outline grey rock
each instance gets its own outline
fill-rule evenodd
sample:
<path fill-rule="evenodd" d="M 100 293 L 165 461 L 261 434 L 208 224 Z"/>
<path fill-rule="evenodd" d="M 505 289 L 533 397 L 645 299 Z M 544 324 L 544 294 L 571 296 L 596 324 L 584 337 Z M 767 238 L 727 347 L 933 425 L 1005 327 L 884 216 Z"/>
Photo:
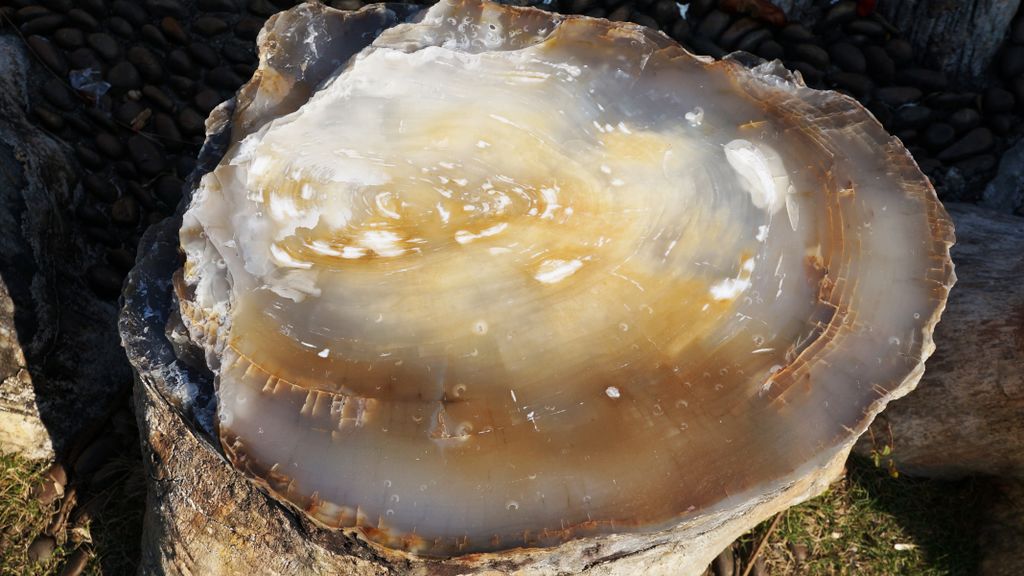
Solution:
<path fill-rule="evenodd" d="M 84 47 L 72 51 L 68 56 L 68 60 L 72 68 L 78 70 L 83 70 L 88 68 L 92 68 L 98 70 L 102 70 L 104 66 L 101 60 L 93 49 Z"/>
<path fill-rule="evenodd" d="M 68 148 L 43 132 L 23 115 L 29 107 L 27 85 L 31 60 L 20 39 L 0 35 L 0 177 L 6 184 L 0 187 L 0 324 L 4 329 L 0 331 L 0 452 L 18 451 L 31 458 L 51 458 L 64 453 L 76 436 L 106 417 L 106 408 L 129 389 L 131 378 L 116 330 L 116 309 L 113 303 L 93 297 L 84 280 L 86 269 L 100 257 L 102 249 L 95 245 L 73 213 L 83 192 L 74 186 L 80 171 Z"/>
<path fill-rule="evenodd" d="M 109 71 L 107 75 L 107 80 L 111 85 L 113 89 L 121 92 L 141 87 L 142 81 L 141 77 L 134 65 L 126 61 L 122 61 L 113 66 Z"/>
<path fill-rule="evenodd" d="M 956 132 L 953 127 L 945 123 L 938 122 L 928 125 L 924 132 L 924 145 L 933 150 L 941 149 L 952 143 L 956 136 Z"/>
<path fill-rule="evenodd" d="M 148 82 L 155 83 L 159 83 L 165 80 L 165 74 L 160 61 L 155 54 L 144 46 L 136 45 L 128 49 L 127 56 L 128 61 L 134 65 L 142 77 Z"/>
<path fill-rule="evenodd" d="M 922 68 L 907 68 L 899 72 L 899 76 L 902 81 L 929 91 L 938 91 L 946 89 L 948 82 L 946 75 L 939 71 Z"/>
<path fill-rule="evenodd" d="M 93 15 L 86 11 L 81 9 L 75 9 L 68 12 L 68 17 L 76 26 L 85 31 L 92 32 L 100 30 L 100 25 L 98 20 Z"/>
<path fill-rule="evenodd" d="M 932 110 L 926 106 L 920 105 L 914 105 L 912 106 L 905 106 L 898 109 L 894 115 L 894 125 L 901 127 L 911 127 L 918 128 L 927 123 L 932 117 Z"/>
<path fill-rule="evenodd" d="M 58 14 L 48 14 L 28 21 L 20 26 L 20 30 L 23 35 L 46 34 L 55 30 L 60 27 L 65 25 L 67 19 L 64 15 Z"/>
<path fill-rule="evenodd" d="M 50 103 L 60 110 L 69 111 L 74 109 L 77 104 L 76 98 L 65 84 L 57 78 L 50 78 L 43 83 L 42 88 L 43 97 Z"/>
<path fill-rule="evenodd" d="M 887 84 L 891 82 L 894 78 L 895 72 L 895 63 L 884 49 L 878 46 L 872 45 L 864 47 L 862 51 L 868 72 L 871 76 L 880 82 Z"/>
<path fill-rule="evenodd" d="M 124 152 L 124 147 L 119 139 L 110 133 L 102 132 L 96 136 L 95 141 L 96 146 L 99 151 L 108 157 L 114 159 L 119 158 Z"/>
<path fill-rule="evenodd" d="M 913 57 L 913 48 L 909 42 L 901 38 L 893 38 L 886 42 L 885 48 L 893 60 L 898 65 L 903 65 L 909 63 Z"/>
<path fill-rule="evenodd" d="M 53 40 L 60 46 L 65 49 L 72 49 L 81 47 L 84 43 L 84 35 L 80 30 L 73 28 L 61 28 L 56 31 L 53 36 Z"/>
<path fill-rule="evenodd" d="M 1024 141 L 1023 139 L 1003 153 L 996 176 L 987 184 L 982 195 L 982 205 L 1001 212 L 1012 213 L 1024 210 Z"/>
<path fill-rule="evenodd" d="M 139 27 L 145 24 L 149 18 L 143 7 L 138 3 L 127 0 L 116 0 L 111 7 L 114 14 L 127 20 L 135 26 Z"/>

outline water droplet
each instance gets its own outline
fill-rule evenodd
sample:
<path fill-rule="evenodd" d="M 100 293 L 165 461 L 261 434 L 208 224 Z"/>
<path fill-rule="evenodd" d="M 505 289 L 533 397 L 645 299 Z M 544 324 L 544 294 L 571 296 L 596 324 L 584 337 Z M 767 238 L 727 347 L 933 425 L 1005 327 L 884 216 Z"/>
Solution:
<path fill-rule="evenodd" d="M 390 502 L 397 504 L 400 500 L 400 496 L 397 494 L 393 494 L 389 497 Z"/>
<path fill-rule="evenodd" d="M 419 489 L 421 492 L 425 492 L 427 488 L 427 485 L 425 484 L 421 484 L 420 486 L 419 484 Z"/>
<path fill-rule="evenodd" d="M 589 495 L 584 495 L 583 499 L 583 503 L 586 504 L 590 504 L 592 499 L 593 498 Z"/>
<path fill-rule="evenodd" d="M 759 347 L 763 345 L 765 341 L 764 337 L 760 335 L 754 335 L 753 338 L 753 342 L 755 346 Z"/>
<path fill-rule="evenodd" d="M 506 506 L 507 510 L 511 511 L 515 511 L 519 509 L 519 504 L 517 501 L 513 500 L 509 500 L 506 504 Z"/>
<path fill-rule="evenodd" d="M 385 487 L 390 488 L 392 485 L 392 481 L 388 480 L 385 480 L 384 483 Z"/>
<path fill-rule="evenodd" d="M 485 335 L 488 331 L 488 325 L 486 321 L 482 320 L 478 320 L 473 326 L 473 332 L 478 335 Z"/>
<path fill-rule="evenodd" d="M 624 323 L 620 323 L 619 325 L 619 329 L 624 332 L 628 331 L 630 329 L 629 328 L 628 324 Z"/>
<path fill-rule="evenodd" d="M 896 346 L 900 345 L 900 339 L 894 336 L 889 339 L 889 343 L 892 345 Z"/>
<path fill-rule="evenodd" d="M 453 389 L 453 396 L 457 398 L 462 396 L 465 393 L 467 386 L 461 383 L 456 385 Z"/>
<path fill-rule="evenodd" d="M 913 316 L 914 319 L 920 319 L 921 316 L 920 313 L 914 313 Z"/>
<path fill-rule="evenodd" d="M 394 515 L 394 510 L 390 509 L 385 510 L 385 514 L 386 516 L 390 516 Z"/>
<path fill-rule="evenodd" d="M 610 398 L 615 399 L 619 398 L 621 395 L 620 391 L 617 387 L 613 386 L 608 386 L 605 391 L 606 395 Z"/>
<path fill-rule="evenodd" d="M 664 412 L 662 408 L 659 404 L 655 404 L 652 410 L 652 411 L 654 415 L 659 416 L 663 414 Z"/>

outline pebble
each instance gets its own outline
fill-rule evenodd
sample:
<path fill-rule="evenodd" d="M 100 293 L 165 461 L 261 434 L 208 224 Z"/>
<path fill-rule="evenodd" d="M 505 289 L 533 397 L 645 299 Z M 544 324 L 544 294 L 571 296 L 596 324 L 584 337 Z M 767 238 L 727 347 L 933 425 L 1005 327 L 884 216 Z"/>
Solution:
<path fill-rule="evenodd" d="M 199 111 L 207 115 L 221 102 L 221 97 L 216 91 L 209 89 L 204 89 L 197 93 L 194 98 L 193 101 Z"/>
<path fill-rule="evenodd" d="M 144 25 L 148 20 L 148 16 L 143 8 L 134 1 L 122 0 L 116 0 L 112 6 L 114 14 L 125 19 L 135 26 L 140 27 Z"/>
<path fill-rule="evenodd" d="M 847 24 L 846 29 L 847 33 L 855 35 L 862 35 L 870 37 L 882 37 L 886 35 L 886 30 L 884 26 L 878 22 L 865 19 L 857 19 Z"/>
<path fill-rule="evenodd" d="M 658 0 L 653 9 L 653 16 L 661 25 L 664 28 L 668 27 L 680 18 L 679 7 L 674 0 Z"/>
<path fill-rule="evenodd" d="M 780 39 L 794 43 L 798 43 L 813 42 L 815 38 L 811 31 L 799 23 L 793 23 L 785 26 L 780 33 Z"/>
<path fill-rule="evenodd" d="M 87 11 L 96 16 L 101 16 L 107 14 L 107 7 L 104 0 L 75 0 L 76 4 Z"/>
<path fill-rule="evenodd" d="M 53 34 L 53 39 L 60 47 L 67 49 L 72 49 L 81 47 L 84 43 L 84 35 L 80 30 L 73 28 L 60 28 Z"/>
<path fill-rule="evenodd" d="M 119 139 L 110 133 L 102 132 L 95 137 L 95 143 L 98 150 L 110 158 L 115 159 L 119 158 L 124 153 L 124 147 Z"/>
<path fill-rule="evenodd" d="M 609 14 L 608 19 L 612 21 L 617 21 L 622 22 L 627 21 L 632 13 L 632 7 L 631 3 L 626 3 L 621 5 Z"/>
<path fill-rule="evenodd" d="M 210 12 L 238 12 L 238 6 L 236 2 L 232 0 L 199 0 L 197 5 L 200 10 Z"/>
<path fill-rule="evenodd" d="M 670 36 L 678 42 L 687 44 L 691 36 L 691 31 L 689 22 L 684 19 L 678 19 L 672 26 Z"/>
<path fill-rule="evenodd" d="M 118 192 L 116 188 L 112 186 L 109 180 L 102 177 L 95 173 L 89 172 L 82 179 L 83 186 L 88 193 L 97 199 L 103 202 L 108 203 L 114 202 L 118 197 Z"/>
<path fill-rule="evenodd" d="M 20 30 L 23 35 L 44 34 L 51 32 L 65 25 L 67 19 L 64 15 L 56 14 L 50 14 L 29 20 L 20 26 Z"/>
<path fill-rule="evenodd" d="M 244 17 L 238 21 L 234 28 L 235 35 L 241 39 L 252 41 L 256 40 L 258 34 L 263 26 L 263 20 L 251 17 Z"/>
<path fill-rule="evenodd" d="M 702 17 L 714 8 L 718 6 L 719 2 L 718 0 L 692 0 L 689 4 L 689 13 L 696 17 Z"/>
<path fill-rule="evenodd" d="M 66 77 L 68 70 L 67 62 L 62 51 L 45 38 L 37 35 L 33 35 L 27 37 L 27 42 L 30 48 L 39 58 L 42 63 L 53 72 L 61 77 Z"/>
<path fill-rule="evenodd" d="M 138 202 L 133 196 L 127 195 L 120 198 L 111 205 L 111 218 L 116 224 L 124 226 L 134 226 L 138 221 L 140 211 Z"/>
<path fill-rule="evenodd" d="M 745 36 L 735 45 L 735 49 L 740 51 L 753 52 L 762 44 L 772 39 L 772 34 L 767 28 L 760 28 L 751 32 Z"/>
<path fill-rule="evenodd" d="M 987 116 L 988 126 L 992 129 L 994 133 L 1001 136 L 1005 136 L 1009 134 L 1017 120 L 1014 116 L 1000 113 Z"/>
<path fill-rule="evenodd" d="M 154 116 L 153 123 L 154 129 L 166 148 L 173 149 L 179 148 L 182 140 L 181 134 L 173 120 L 168 114 L 159 113 Z"/>
<path fill-rule="evenodd" d="M 191 108 L 186 107 L 179 112 L 177 118 L 177 122 L 181 132 L 189 136 L 203 134 L 205 129 L 205 121 L 203 116 Z"/>
<path fill-rule="evenodd" d="M 76 155 L 83 165 L 96 169 L 103 165 L 103 159 L 97 152 L 82 144 L 77 144 L 75 148 Z"/>
<path fill-rule="evenodd" d="M 718 10 L 713 10 L 703 20 L 696 30 L 696 34 L 712 40 L 717 40 L 730 25 L 730 18 L 728 14 Z"/>
<path fill-rule="evenodd" d="M 904 127 L 912 127 L 917 128 L 928 122 L 932 117 L 932 110 L 926 106 L 920 105 L 912 105 L 910 106 L 904 106 L 895 111 L 893 121 L 897 126 Z"/>
<path fill-rule="evenodd" d="M 75 9 L 68 12 L 69 19 L 79 28 L 85 31 L 93 32 L 98 31 L 101 29 L 100 23 L 98 21 L 93 15 L 86 11 L 81 9 Z"/>
<path fill-rule="evenodd" d="M 149 176 L 153 176 L 159 173 L 165 169 L 165 162 L 162 154 L 158 147 L 147 138 L 141 135 L 136 135 L 129 138 L 127 143 L 129 153 L 136 166 L 142 174 Z"/>
<path fill-rule="evenodd" d="M 162 48 L 167 46 L 168 42 L 162 31 L 152 24 L 145 24 L 140 30 L 140 34 L 143 39 L 154 47 Z"/>
<path fill-rule="evenodd" d="M 40 0 L 40 3 L 51 10 L 63 13 L 67 12 L 74 7 L 73 0 Z"/>
<path fill-rule="evenodd" d="M 128 21 L 120 17 L 114 16 L 107 21 L 107 27 L 118 36 L 127 40 L 133 39 L 135 35 L 134 29 Z"/>
<path fill-rule="evenodd" d="M 917 140 L 919 133 L 915 128 L 905 128 L 894 132 L 894 135 L 901 140 L 915 158 L 920 158 L 923 151 L 914 150 L 910 144 Z"/>
<path fill-rule="evenodd" d="M 52 11 L 43 6 L 33 5 L 30 5 L 19 8 L 15 14 L 15 20 L 20 23 L 25 23 L 36 18 L 52 15 Z"/>
<path fill-rule="evenodd" d="M 808 63 L 800 61 L 790 61 L 787 64 L 790 69 L 800 72 L 800 73 L 804 80 L 809 85 L 819 85 L 823 77 L 823 74 L 820 70 Z"/>
<path fill-rule="evenodd" d="M 947 122 L 955 129 L 957 133 L 964 133 L 980 125 L 981 119 L 980 113 L 976 110 L 972 108 L 963 108 L 954 112 L 947 118 Z"/>
<path fill-rule="evenodd" d="M 955 109 L 974 106 L 978 99 L 978 95 L 973 92 L 937 92 L 929 95 L 926 99 L 927 103 L 934 108 Z"/>
<path fill-rule="evenodd" d="M 53 132 L 58 132 L 62 130 L 65 124 L 63 118 L 54 110 L 42 104 L 36 104 L 32 106 L 32 113 L 43 125 L 47 129 Z"/>
<path fill-rule="evenodd" d="M 690 42 L 691 46 L 696 53 L 710 56 L 719 59 L 726 55 L 726 51 L 724 50 L 711 40 L 702 36 L 694 36 Z"/>
<path fill-rule="evenodd" d="M 188 34 L 183 28 L 178 20 L 172 17 L 168 16 L 160 20 L 160 29 L 168 40 L 182 45 L 187 44 L 189 40 Z"/>
<path fill-rule="evenodd" d="M 55 462 L 49 466 L 42 476 L 39 483 L 34 486 L 32 492 L 32 497 L 45 506 L 47 506 L 64 495 L 64 490 L 68 480 L 66 470 L 62 464 Z"/>
<path fill-rule="evenodd" d="M 893 38 L 886 42 L 885 47 L 890 56 L 897 65 L 903 65 L 909 63 L 913 57 L 913 49 L 909 42 L 901 38 Z"/>
<path fill-rule="evenodd" d="M 939 122 L 929 124 L 924 133 L 923 142 L 925 146 L 933 150 L 941 149 L 952 143 L 956 136 L 956 130 L 948 124 Z"/>
<path fill-rule="evenodd" d="M 1015 78 L 1012 83 L 1012 90 L 1018 105 L 1018 108 L 1024 111 L 1024 76 Z"/>
<path fill-rule="evenodd" d="M 43 83 L 42 89 L 43 97 L 50 103 L 60 110 L 69 111 L 74 109 L 77 104 L 76 98 L 64 82 L 56 78 L 50 78 Z"/>
<path fill-rule="evenodd" d="M 831 7 L 817 26 L 824 30 L 834 29 L 854 20 L 857 16 L 857 3 L 850 0 L 841 0 Z"/>
<path fill-rule="evenodd" d="M 206 82 L 213 87 L 220 88 L 225 90 L 234 91 L 238 89 L 244 81 L 241 77 L 234 72 L 230 67 L 221 66 L 209 71 L 206 75 Z"/>
<path fill-rule="evenodd" d="M 852 72 L 838 72 L 831 75 L 831 79 L 836 85 L 847 89 L 860 99 L 872 91 L 873 87 L 873 82 L 866 75 Z"/>
<path fill-rule="evenodd" d="M 132 181 L 138 178 L 138 173 L 133 163 L 127 160 L 123 160 L 114 163 L 115 170 L 119 175 L 128 180 Z"/>
<path fill-rule="evenodd" d="M 143 46 L 135 45 L 128 50 L 127 57 L 128 62 L 134 65 L 140 75 L 148 82 L 157 83 L 162 82 L 165 78 L 164 71 L 160 61 L 154 53 Z"/>
<path fill-rule="evenodd" d="M 94 226 L 85 226 L 84 231 L 91 239 L 109 247 L 116 247 L 120 245 L 120 240 L 109 231 L 106 226 L 102 227 Z"/>
<path fill-rule="evenodd" d="M 195 170 L 196 165 L 196 161 L 194 157 L 190 155 L 180 155 L 178 159 L 175 170 L 179 177 L 186 178 Z"/>
<path fill-rule="evenodd" d="M 777 42 L 773 40 L 768 40 L 761 43 L 755 51 L 760 56 L 768 60 L 780 59 L 784 57 L 784 48 Z"/>
<path fill-rule="evenodd" d="M 734 48 L 740 39 L 752 31 L 761 28 L 761 24 L 757 21 L 748 17 L 743 17 L 730 24 L 722 33 L 719 39 L 719 43 L 723 48 L 730 49 Z"/>
<path fill-rule="evenodd" d="M 115 39 L 105 33 L 100 32 L 87 35 L 87 43 L 104 59 L 110 61 L 116 60 L 120 54 L 120 49 Z"/>
<path fill-rule="evenodd" d="M 1000 68 L 1002 75 L 1006 78 L 1013 78 L 1024 74 L 1024 46 L 1011 45 L 1005 49 L 1000 60 Z"/>
<path fill-rule="evenodd" d="M 125 91 L 141 87 L 142 81 L 141 77 L 134 65 L 126 61 L 122 61 L 111 68 L 106 76 L 113 89 L 119 91 Z"/>
<path fill-rule="evenodd" d="M 157 198 L 167 206 L 173 208 L 177 205 L 181 198 L 184 182 L 180 179 L 171 175 L 167 175 L 162 177 L 156 182 L 155 191 Z"/>
<path fill-rule="evenodd" d="M 236 43 L 225 43 L 221 48 L 221 52 L 225 59 L 234 63 L 239 63 L 250 64 L 255 61 L 255 56 L 250 45 L 240 45 Z"/>
<path fill-rule="evenodd" d="M 929 91 L 940 91 L 946 89 L 948 81 L 944 73 L 938 71 L 921 68 L 908 68 L 900 71 L 899 75 L 901 80 L 908 83 Z"/>
<path fill-rule="evenodd" d="M 90 559 L 90 555 L 88 551 L 84 546 L 79 546 L 70 557 L 64 566 L 59 576 L 79 576 L 86 568 Z"/>
<path fill-rule="evenodd" d="M 185 8 L 176 0 L 146 0 L 146 6 L 150 14 L 157 16 L 168 16 L 178 18 L 185 18 L 188 14 Z"/>
<path fill-rule="evenodd" d="M 870 45 L 864 47 L 862 51 L 867 71 L 874 78 L 880 82 L 887 84 L 893 81 L 895 74 L 895 64 L 892 59 L 884 49 L 878 46 Z"/>
<path fill-rule="evenodd" d="M 634 12 L 630 18 L 632 22 L 646 27 L 652 30 L 658 30 L 659 26 L 658 22 L 652 17 L 642 12 Z"/>
<path fill-rule="evenodd" d="M 997 87 L 991 87 L 985 91 L 983 96 L 982 105 L 983 110 L 987 113 L 1003 113 L 1012 111 L 1015 106 L 1015 100 L 1014 96 L 1010 91 Z"/>
<path fill-rule="evenodd" d="M 267 0 L 250 0 L 247 5 L 248 11 L 255 15 L 263 17 L 268 17 L 280 10 Z M 576 0 L 573 6 L 579 5 L 573 11 L 578 13 L 582 13 L 591 8 L 597 3 L 597 0 Z"/>
<path fill-rule="evenodd" d="M 133 100 L 126 100 L 118 105 L 114 110 L 113 115 L 117 122 L 124 124 L 131 124 L 139 115 L 143 113 L 144 108 L 141 103 Z"/>
<path fill-rule="evenodd" d="M 802 43 L 793 47 L 792 52 L 792 57 L 799 60 L 806 62 L 819 69 L 824 69 L 829 65 L 830 61 L 829 54 L 822 48 L 814 44 L 806 43 Z"/>
<path fill-rule="evenodd" d="M 160 88 L 156 86 L 147 84 L 142 89 L 142 95 L 148 99 L 158 107 L 169 112 L 174 110 L 174 101 Z"/>
<path fill-rule="evenodd" d="M 195 20 L 192 25 L 193 30 L 204 36 L 214 36 L 222 33 L 228 29 L 228 24 L 222 19 L 208 16 L 204 16 Z"/>
<path fill-rule="evenodd" d="M 89 48 L 82 47 L 72 51 L 68 56 L 68 60 L 72 68 L 80 70 L 91 68 L 97 70 L 103 70 L 103 65 L 96 52 Z"/>
<path fill-rule="evenodd" d="M 126 184 L 126 188 L 130 195 L 137 200 L 142 207 L 148 211 L 153 211 L 156 207 L 156 203 L 150 191 L 133 180 L 129 180 Z"/>
<path fill-rule="evenodd" d="M 981 173 L 986 173 L 995 169 L 997 164 L 996 156 L 990 154 L 982 154 L 965 159 L 954 163 L 954 167 L 958 169 L 964 174 L 969 177 Z"/>
<path fill-rule="evenodd" d="M 192 58 L 201 65 L 206 68 L 214 68 L 219 62 L 219 57 L 214 49 L 205 44 L 194 42 L 188 46 L 188 51 Z"/>
<path fill-rule="evenodd" d="M 31 543 L 28 548 L 27 555 L 30 562 L 34 564 L 42 564 L 48 562 L 52 556 L 56 548 L 56 541 L 53 537 L 45 535 L 38 535 Z"/>
<path fill-rule="evenodd" d="M 81 135 L 90 136 L 96 132 L 94 126 L 84 120 L 73 114 L 65 114 L 63 118 L 66 124 Z"/>
<path fill-rule="evenodd" d="M 177 94 L 183 98 L 189 98 L 195 91 L 195 82 L 187 77 L 176 75 L 171 75 L 168 79 L 168 84 Z"/>
<path fill-rule="evenodd" d="M 981 127 L 973 129 L 950 146 L 937 155 L 938 159 L 945 162 L 959 160 L 985 152 L 991 148 L 994 143 L 994 138 L 991 130 L 985 127 Z"/>
<path fill-rule="evenodd" d="M 172 71 L 179 74 L 191 76 L 195 76 L 197 72 L 189 55 L 183 49 L 176 49 L 171 51 L 166 60 L 167 67 Z"/>
<path fill-rule="evenodd" d="M 847 42 L 839 42 L 831 45 L 828 51 L 832 61 L 840 68 L 848 72 L 863 73 L 867 70 L 866 58 L 859 48 Z"/>
<path fill-rule="evenodd" d="M 1018 11 L 1018 15 L 1012 27 L 1010 35 L 1010 41 L 1016 44 L 1024 44 L 1024 12 Z"/>
<path fill-rule="evenodd" d="M 903 86 L 891 86 L 878 89 L 874 96 L 880 101 L 894 108 L 913 102 L 920 100 L 923 94 L 921 90 L 915 87 Z"/>

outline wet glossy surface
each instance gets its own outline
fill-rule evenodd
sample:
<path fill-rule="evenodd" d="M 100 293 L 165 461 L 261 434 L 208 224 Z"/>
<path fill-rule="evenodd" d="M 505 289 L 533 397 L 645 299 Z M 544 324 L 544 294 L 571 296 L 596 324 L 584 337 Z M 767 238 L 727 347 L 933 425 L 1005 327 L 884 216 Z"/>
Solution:
<path fill-rule="evenodd" d="M 225 450 L 234 463 L 327 526 L 362 526 L 368 538 L 432 556 L 555 543 L 581 535 L 658 527 L 706 511 L 785 476 L 861 428 L 872 405 L 918 369 L 951 279 L 947 252 L 952 230 L 926 181 L 902 147 L 850 99 L 810 90 L 769 64 L 751 71 L 736 62 L 702 62 L 663 37 L 639 27 L 468 3 L 436 5 L 418 22 L 388 29 L 290 115 L 243 110 L 235 120 L 249 127 L 198 190 L 182 230 L 193 325 L 214 324 L 206 346 L 219 376 L 220 424 Z M 304 58 L 325 59 L 314 28 Z M 325 8 L 311 19 L 358 19 Z"/>

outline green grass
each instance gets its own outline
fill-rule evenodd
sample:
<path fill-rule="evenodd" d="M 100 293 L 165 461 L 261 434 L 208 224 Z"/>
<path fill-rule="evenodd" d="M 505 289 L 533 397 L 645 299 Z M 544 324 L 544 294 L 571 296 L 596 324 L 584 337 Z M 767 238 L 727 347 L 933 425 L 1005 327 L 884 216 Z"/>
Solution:
<path fill-rule="evenodd" d="M 974 534 L 974 517 L 981 495 L 970 481 L 951 483 L 905 477 L 892 478 L 887 470 L 876 468 L 869 460 L 852 459 L 846 476 L 820 497 L 784 512 L 761 553 L 771 576 L 787 575 L 914 576 L 954 576 L 975 574 L 978 558 Z M 100 489 L 80 499 L 80 504 L 95 496 L 100 514 L 85 527 L 92 555 L 86 574 L 122 575 L 135 573 L 145 496 L 141 463 L 137 455 L 120 456 L 105 467 Z M 57 575 L 75 545 L 71 542 L 59 547 L 50 561 L 38 566 L 30 565 L 25 554 L 29 544 L 48 524 L 56 506 L 42 508 L 31 496 L 32 486 L 38 482 L 46 466 L 11 455 L 0 455 L 0 576 Z M 765 522 L 737 541 L 737 557 L 745 563 L 770 524 Z M 805 561 L 797 562 L 792 551 L 799 546 L 807 548 Z"/>
<path fill-rule="evenodd" d="M 945 576 L 973 575 L 977 572 L 978 554 L 975 534 L 977 510 L 982 496 L 971 481 L 943 482 L 900 476 L 894 479 L 887 469 L 875 467 L 868 459 L 852 458 L 848 464 L 847 475 L 824 494 L 784 513 L 762 552 L 770 575 Z M 770 522 L 765 522 L 740 540 L 738 557 L 746 561 L 767 530 Z M 806 549 L 806 559 L 799 563 L 793 553 L 798 546 Z"/>
<path fill-rule="evenodd" d="M 26 460 L 19 455 L 0 455 L 0 576 L 34 576 L 57 575 L 79 543 L 87 548 L 91 557 L 84 574 L 101 575 L 122 575 L 135 573 L 138 560 L 140 538 L 145 498 L 145 488 L 140 457 L 134 454 L 114 457 L 99 473 L 103 478 L 95 482 L 96 487 L 81 491 L 77 502 L 82 505 L 96 499 L 89 507 L 99 511 L 92 520 L 72 531 L 70 525 L 57 536 L 58 546 L 49 560 L 39 564 L 32 564 L 27 557 L 27 549 L 36 536 L 43 532 L 58 509 L 58 503 L 43 507 L 32 495 L 32 487 L 40 482 L 47 465 Z"/>

